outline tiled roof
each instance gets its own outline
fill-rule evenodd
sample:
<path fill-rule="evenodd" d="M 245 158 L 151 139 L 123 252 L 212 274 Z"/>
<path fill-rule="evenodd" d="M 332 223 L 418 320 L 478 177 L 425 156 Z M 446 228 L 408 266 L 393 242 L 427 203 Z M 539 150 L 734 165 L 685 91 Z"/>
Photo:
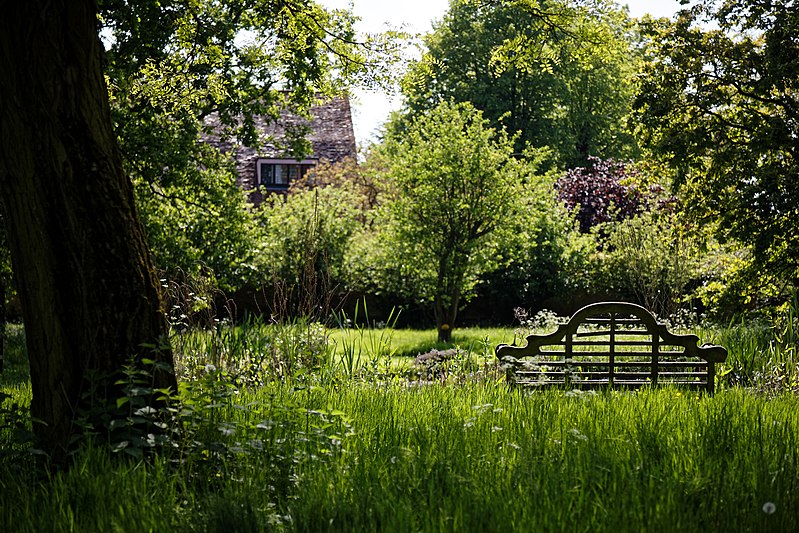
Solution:
<path fill-rule="evenodd" d="M 255 117 L 255 123 L 265 144 L 256 149 L 229 141 L 222 141 L 218 138 L 210 137 L 206 141 L 226 152 L 233 151 L 240 182 L 243 188 L 251 190 L 255 188 L 256 172 L 255 165 L 258 158 L 282 158 L 288 154 L 279 148 L 280 142 L 284 138 L 286 130 L 310 125 L 310 133 L 306 136 L 312 147 L 312 152 L 305 157 L 336 162 L 348 157 L 356 157 L 356 145 L 349 99 L 344 96 L 334 98 L 326 102 L 312 107 L 310 111 L 312 118 L 309 124 L 307 119 L 286 112 L 277 122 L 269 122 L 268 118 L 261 116 Z M 212 117 L 209 121 L 212 125 L 216 119 Z"/>

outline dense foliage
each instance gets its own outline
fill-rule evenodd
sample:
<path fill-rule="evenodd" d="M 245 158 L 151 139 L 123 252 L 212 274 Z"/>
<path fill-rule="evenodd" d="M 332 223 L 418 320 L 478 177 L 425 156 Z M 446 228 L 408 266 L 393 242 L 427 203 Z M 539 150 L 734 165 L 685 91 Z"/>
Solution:
<path fill-rule="evenodd" d="M 675 22 L 654 22 L 649 28 L 649 44 L 641 88 L 635 104 L 642 138 L 674 169 L 675 182 L 687 200 L 685 206 L 699 220 L 716 221 L 720 239 L 749 245 L 748 268 L 742 270 L 750 290 L 740 295 L 742 303 L 751 303 L 758 290 L 773 284 L 783 290 L 796 285 L 799 274 L 799 188 L 799 171 L 797 145 L 799 114 L 796 97 L 799 78 L 799 7 L 793 1 L 745 2 L 727 0 L 723 2 L 699 1 L 695 7 L 682 12 Z"/>
<path fill-rule="evenodd" d="M 440 325 L 448 325 L 474 296 L 480 299 L 479 319 L 508 320 L 513 308 L 551 306 L 566 310 L 590 295 L 631 299 L 668 314 L 698 295 L 710 307 L 734 311 L 737 305 L 726 289 L 746 295 L 752 272 L 768 271 L 760 280 L 789 279 L 790 179 L 790 150 L 768 141 L 778 118 L 735 130 L 768 158 L 750 168 L 757 158 L 733 154 L 734 137 L 709 159 L 717 135 L 737 124 L 731 116 L 701 112 L 724 93 L 734 95 L 720 110 L 756 116 L 791 100 L 767 95 L 759 112 L 753 105 L 766 80 L 738 92 L 703 74 L 691 48 L 702 45 L 713 61 L 742 66 L 748 61 L 790 90 L 790 59 L 777 53 L 780 29 L 738 38 L 692 26 L 690 21 L 713 11 L 705 7 L 685 13 L 679 23 L 632 21 L 613 4 L 547 1 L 453 2 L 441 23 L 424 39 L 428 52 L 411 66 L 402 86 L 406 98 L 404 110 L 389 123 L 384 139 L 365 154 L 366 162 L 321 167 L 311 182 L 253 211 L 238 186 L 226 155 L 199 141 L 213 134 L 244 145 L 261 142 L 251 120 L 257 114 L 276 119 L 285 109 L 302 114 L 315 99 L 353 82 L 381 82 L 375 60 L 391 65 L 393 46 L 385 35 L 356 41 L 350 12 L 327 12 L 303 0 L 274 5 L 241 0 L 225 4 L 174 1 L 154 3 L 101 2 L 108 76 L 118 131 L 156 261 L 171 277 L 204 275 L 225 292 L 282 290 L 282 305 L 295 311 L 311 302 L 330 304 L 352 291 L 381 296 L 391 306 L 419 305 L 438 312 Z M 440 103 L 468 102 L 493 126 L 509 132 L 508 164 L 486 161 L 519 186 L 502 194 L 501 221 L 466 247 L 459 246 L 462 208 L 478 206 L 467 194 L 476 183 L 469 163 L 434 163 L 453 156 L 430 141 L 457 138 L 457 121 L 436 130 L 430 125 Z M 626 122 L 635 89 L 639 134 L 672 163 L 653 167 L 626 159 L 640 154 Z M 730 2 L 718 12 L 727 28 L 768 28 L 759 8 L 737 9 Z M 723 252 L 693 221 L 712 219 L 726 241 Z M 299 155 L 309 147 L 298 129 L 283 140 L 285 150 Z M 758 186 L 743 179 L 730 196 L 729 180 L 740 170 L 764 175 Z M 414 180 L 426 172 L 438 179 L 427 189 Z M 682 186 L 680 203 L 664 185 L 673 181 Z M 424 149 L 413 155 L 412 138 L 418 134 Z M 643 84 L 633 75 L 645 60 Z M 752 245 L 750 253 L 736 250 L 737 241 Z M 548 146 L 550 151 L 528 151 L 526 146 Z M 446 287 L 447 297 L 436 296 L 435 286 Z M 472 145 L 450 152 L 479 152 Z M 460 193 L 468 198 L 450 210 Z M 557 177 L 553 164 L 569 170 Z M 731 85 L 736 69 L 726 69 Z M 759 204 L 759 218 L 748 214 Z"/>
<path fill-rule="evenodd" d="M 484 2 L 458 0 L 452 2 L 443 20 L 425 40 L 427 51 L 424 57 L 412 66 L 403 86 L 407 112 L 412 116 L 429 110 L 442 100 L 469 102 L 482 111 L 487 119 L 500 124 L 511 134 L 519 133 L 515 143 L 516 151 L 521 153 L 526 145 L 552 148 L 555 159 L 566 168 L 586 164 L 588 156 L 629 157 L 637 151 L 635 141 L 624 127 L 634 90 L 634 75 L 638 59 L 634 46 L 635 34 L 630 20 L 611 3 L 599 2 L 587 7 L 580 3 L 556 0 Z"/>
<path fill-rule="evenodd" d="M 413 120 L 405 131 L 388 134 L 380 148 L 387 163 L 385 178 L 388 182 L 386 200 L 374 242 L 375 272 L 383 272 L 386 280 L 395 280 L 395 286 L 432 305 L 441 338 L 448 339 L 463 301 L 469 299 L 481 274 L 497 268 L 503 261 L 497 254 L 501 238 L 517 221 L 523 210 L 523 187 L 528 183 L 532 188 L 540 178 L 535 174 L 535 163 L 513 157 L 513 141 L 506 133 L 490 128 L 480 112 L 470 105 L 444 102 L 437 107 Z"/>
<path fill-rule="evenodd" d="M 570 212 L 575 212 L 580 225 L 580 230 L 584 233 L 600 223 L 629 218 L 638 213 L 644 201 L 642 192 L 636 187 L 638 172 L 623 161 L 605 160 L 589 158 L 590 166 L 570 169 L 557 180 L 556 184 L 558 199 L 562 201 Z"/>
<path fill-rule="evenodd" d="M 272 142 L 289 154 L 301 156 L 308 152 L 307 128 L 289 129 L 285 138 L 268 140 L 255 126 L 254 115 L 273 121 L 287 111 L 303 116 L 318 97 L 327 97 L 354 84 L 380 84 L 392 75 L 391 63 L 396 59 L 395 33 L 355 38 L 352 13 L 344 10 L 327 11 L 311 0 L 291 0 L 279 3 L 239 0 L 227 2 L 176 0 L 133 2 L 106 0 L 100 2 L 101 34 L 107 47 L 105 66 L 113 117 L 128 174 L 135 181 L 137 198 L 157 265 L 173 276 L 177 270 L 190 274 L 211 270 L 227 291 L 252 281 L 254 254 L 260 246 L 252 228 L 256 225 L 229 170 L 228 157 L 204 141 L 215 138 L 249 146 Z"/>
<path fill-rule="evenodd" d="M 285 197 L 276 194 L 257 213 L 261 224 L 261 267 L 266 284 L 276 292 L 272 312 L 293 316 L 302 315 L 315 317 L 320 313 L 328 313 L 338 307 L 349 288 L 350 283 L 345 271 L 345 257 L 348 252 L 351 236 L 361 228 L 359 201 L 356 193 L 349 187 L 328 186 L 294 191 Z"/>
<path fill-rule="evenodd" d="M 568 307 L 567 299 L 590 288 L 589 274 L 596 243 L 593 235 L 581 235 L 574 216 L 556 196 L 556 172 L 550 171 L 525 182 L 510 202 L 516 207 L 509 210 L 507 225 L 498 240 L 494 254 L 498 267 L 482 274 L 476 288 L 477 296 L 472 310 L 478 318 L 496 323 L 512 323 L 515 308 L 547 307 L 565 311 Z M 538 169 L 534 160 L 527 163 Z M 546 153 L 538 156 L 546 159 Z"/>
<path fill-rule="evenodd" d="M 595 291 L 638 302 L 663 319 L 678 316 L 680 311 L 692 309 L 690 298 L 692 290 L 699 284 L 714 278 L 714 272 L 709 272 L 705 262 L 713 262 L 718 256 L 706 247 L 707 236 L 698 228 L 683 217 L 669 210 L 655 209 L 650 211 L 642 211 L 617 223 L 605 224 L 602 228 L 605 234 L 599 254 L 600 264 L 593 282 Z"/>

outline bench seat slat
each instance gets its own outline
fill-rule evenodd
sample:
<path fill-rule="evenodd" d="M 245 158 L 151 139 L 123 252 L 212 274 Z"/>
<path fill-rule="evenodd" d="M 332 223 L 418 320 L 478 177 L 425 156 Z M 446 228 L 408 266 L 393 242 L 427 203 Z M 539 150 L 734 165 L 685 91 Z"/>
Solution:
<path fill-rule="evenodd" d="M 596 389 L 612 387 L 617 388 L 641 388 L 647 386 L 652 386 L 652 382 L 648 381 L 615 381 L 612 383 L 606 380 L 602 381 L 587 381 L 573 382 L 568 384 L 568 388 L 573 389 Z M 536 381 L 519 381 L 516 385 L 533 388 L 548 388 L 562 386 L 566 386 L 566 382 Z M 660 385 L 675 386 L 696 390 L 705 389 L 708 387 L 707 381 L 692 381 L 690 382 L 666 382 L 660 383 Z"/>
<path fill-rule="evenodd" d="M 573 350 L 570 352 L 574 355 L 600 357 L 608 357 L 608 351 L 590 350 Z M 621 356 L 629 356 L 652 357 L 652 352 L 650 351 L 617 350 L 614 355 Z M 685 351 L 665 350 L 660 349 L 657 354 L 662 357 L 675 357 L 686 356 Z M 541 349 L 537 355 L 540 356 L 561 356 L 567 353 L 566 349 L 561 350 Z"/>
<path fill-rule="evenodd" d="M 607 336 L 612 333 L 618 336 L 651 336 L 652 332 L 645 330 L 617 330 L 613 332 L 609 330 L 599 330 L 597 331 L 591 331 L 577 332 L 574 336 L 577 338 L 586 338 Z"/>
<path fill-rule="evenodd" d="M 582 319 L 582 323 L 589 324 L 607 324 L 611 323 L 611 319 L 607 318 L 593 317 Z M 612 321 L 616 324 L 638 324 L 641 322 L 636 318 L 617 318 Z"/>
<path fill-rule="evenodd" d="M 610 361 L 580 361 L 555 360 L 551 361 L 527 361 L 523 362 L 519 365 L 521 368 L 542 366 L 560 368 L 569 366 L 576 367 L 592 367 L 601 368 L 610 366 Z M 706 361 L 658 361 L 658 367 L 663 369 L 684 368 L 706 368 L 708 364 Z M 649 361 L 616 361 L 613 366 L 617 368 L 651 367 L 653 362 Z"/>
<path fill-rule="evenodd" d="M 653 342 L 649 341 L 641 341 L 621 340 L 617 340 L 613 343 L 617 346 L 651 346 Z M 611 343 L 607 340 L 603 340 L 599 341 L 572 341 L 572 346 L 603 346 L 607 347 Z"/>
<path fill-rule="evenodd" d="M 596 349 L 588 350 L 579 350 L 572 350 L 571 353 L 574 356 L 597 357 L 607 357 L 610 350 L 601 351 Z M 648 357 L 652 357 L 652 351 L 630 350 L 617 350 L 614 352 L 616 356 L 627 356 Z M 536 356 L 555 357 L 561 357 L 568 353 L 565 349 L 556 350 L 548 349 L 542 349 Z M 658 355 L 662 357 L 680 357 L 685 355 L 685 352 L 677 351 L 659 351 Z"/>
<path fill-rule="evenodd" d="M 562 370 L 552 371 L 520 370 L 515 372 L 518 379 L 520 377 L 525 378 L 533 376 L 542 376 L 555 378 L 569 376 L 583 378 L 587 378 L 600 376 L 609 377 L 610 373 L 606 371 L 568 371 Z M 665 379 L 684 378 L 707 378 L 707 372 L 662 372 L 657 374 L 659 380 Z M 614 378 L 619 379 L 629 378 L 630 379 L 649 379 L 653 374 L 649 371 L 645 372 L 614 372 Z"/>
<path fill-rule="evenodd" d="M 615 339 L 614 344 L 627 343 L 633 345 L 651 345 L 652 332 L 633 332 L 632 334 L 616 332 L 614 335 Z M 599 337 L 606 337 L 599 340 L 573 340 L 571 345 L 609 345 L 610 341 L 610 332 L 593 332 L 589 334 L 578 333 L 574 335 L 574 339 L 587 339 Z M 558 346 L 562 346 L 566 344 L 565 340 L 559 340 L 551 345 Z M 632 337 L 650 337 L 650 340 L 643 339 L 639 340 Z M 629 339 L 625 339 L 625 337 L 630 337 Z"/>

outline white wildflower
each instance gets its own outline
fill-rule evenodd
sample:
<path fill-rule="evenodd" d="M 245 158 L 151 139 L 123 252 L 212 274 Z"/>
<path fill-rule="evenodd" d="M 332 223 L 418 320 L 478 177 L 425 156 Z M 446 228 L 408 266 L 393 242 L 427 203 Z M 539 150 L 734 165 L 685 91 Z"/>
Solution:
<path fill-rule="evenodd" d="M 588 437 L 580 432 L 577 428 L 573 428 L 569 430 L 569 432 L 572 436 L 578 440 L 583 441 L 587 441 Z"/>

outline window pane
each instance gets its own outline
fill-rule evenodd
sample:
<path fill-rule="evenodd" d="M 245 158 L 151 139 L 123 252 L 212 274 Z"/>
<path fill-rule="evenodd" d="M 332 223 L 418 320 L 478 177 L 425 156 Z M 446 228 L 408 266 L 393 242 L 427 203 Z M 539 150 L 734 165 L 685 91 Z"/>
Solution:
<path fill-rule="evenodd" d="M 287 165 L 276 165 L 276 173 L 274 183 L 276 185 L 287 185 Z"/>
<path fill-rule="evenodd" d="M 275 165 L 266 163 L 261 163 L 260 168 L 260 184 L 265 185 L 270 185 L 274 183 L 275 169 Z"/>

